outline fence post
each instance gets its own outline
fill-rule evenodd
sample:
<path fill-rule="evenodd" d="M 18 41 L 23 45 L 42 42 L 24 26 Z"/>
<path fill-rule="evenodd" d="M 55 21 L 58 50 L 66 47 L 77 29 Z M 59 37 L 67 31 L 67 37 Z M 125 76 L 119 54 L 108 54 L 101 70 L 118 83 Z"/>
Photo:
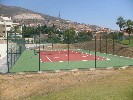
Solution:
<path fill-rule="evenodd" d="M 100 35 L 100 54 L 101 52 L 101 33 Z"/>
<path fill-rule="evenodd" d="M 114 37 L 113 40 L 113 56 L 114 54 L 114 44 L 115 46 L 114 41 Z"/>
<path fill-rule="evenodd" d="M 95 69 L 96 67 L 96 33 L 95 35 Z"/>
<path fill-rule="evenodd" d="M 40 70 L 40 31 L 39 33 L 39 72 Z"/>
<path fill-rule="evenodd" d="M 14 53 L 14 66 L 15 64 L 15 59 L 16 61 L 15 55 Z"/>
<path fill-rule="evenodd" d="M 8 55 L 8 31 L 7 34 L 7 62 L 8 72 L 9 74 L 9 66 Z"/>
<path fill-rule="evenodd" d="M 68 35 L 68 63 L 69 61 L 69 51 L 70 47 L 69 42 L 69 32 Z"/>
<path fill-rule="evenodd" d="M 43 51 L 44 49 L 44 42 L 43 44 Z"/>
<path fill-rule="evenodd" d="M 12 65 L 12 47 L 11 49 L 11 67 Z"/>
<path fill-rule="evenodd" d="M 17 44 L 16 47 L 16 53 L 15 51 L 16 55 L 16 59 L 17 57 Z"/>
<path fill-rule="evenodd" d="M 129 34 L 129 46 L 130 44 L 130 32 Z"/>
<path fill-rule="evenodd" d="M 107 33 L 106 35 L 106 55 L 107 53 Z"/>
<path fill-rule="evenodd" d="M 21 56 L 22 45 L 19 46 L 19 52 Z"/>
<path fill-rule="evenodd" d="M 52 51 L 53 49 L 53 36 L 52 38 Z"/>

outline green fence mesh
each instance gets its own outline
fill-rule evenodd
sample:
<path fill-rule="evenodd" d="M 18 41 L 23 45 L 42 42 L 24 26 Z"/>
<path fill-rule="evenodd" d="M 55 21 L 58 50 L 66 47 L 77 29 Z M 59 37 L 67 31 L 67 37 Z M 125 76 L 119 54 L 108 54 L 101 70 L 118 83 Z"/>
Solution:
<path fill-rule="evenodd" d="M 11 33 L 8 38 L 8 57 L 10 72 L 21 72 L 40 71 L 44 71 L 67 70 L 80 69 L 101 68 L 116 67 L 129 66 L 133 65 L 132 59 L 133 55 L 129 54 L 131 48 L 129 46 L 121 44 L 119 40 L 114 38 L 113 38 L 107 34 L 102 34 L 99 36 L 95 36 L 89 37 L 85 36 L 77 37 L 71 37 L 67 36 L 62 39 L 63 38 L 47 37 L 43 36 L 43 34 L 33 36 L 33 38 L 26 38 L 14 36 L 13 38 Z"/>

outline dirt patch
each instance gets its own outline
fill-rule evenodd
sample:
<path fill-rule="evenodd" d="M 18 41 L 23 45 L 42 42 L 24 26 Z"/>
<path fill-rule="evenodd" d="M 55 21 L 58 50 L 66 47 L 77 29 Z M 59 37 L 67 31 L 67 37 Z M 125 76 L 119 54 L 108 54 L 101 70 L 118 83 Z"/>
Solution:
<path fill-rule="evenodd" d="M 94 82 L 94 81 L 103 79 L 105 77 L 109 77 L 114 75 L 119 74 L 119 70 L 111 69 L 113 70 L 102 70 L 86 71 L 82 71 L 68 72 L 50 73 L 44 72 L 40 74 L 38 73 L 14 74 L 8 74 L 0 75 L 0 100 L 18 100 L 22 99 L 23 100 L 28 97 L 36 95 L 46 95 L 52 92 L 58 91 L 71 87 L 78 85 L 84 84 L 90 82 Z"/>
<path fill-rule="evenodd" d="M 133 58 L 133 47 L 127 46 L 129 45 L 124 45 L 117 42 L 114 42 L 114 50 L 113 47 L 113 41 L 112 40 L 108 40 L 107 43 L 106 45 L 106 42 L 106 40 L 104 39 L 102 40 L 101 41 L 101 47 L 100 44 L 100 40 L 97 40 L 97 42 L 96 46 L 97 52 L 106 53 L 106 51 L 107 51 L 108 55 L 109 54 L 113 54 L 114 51 L 114 55 L 122 56 L 129 57 Z M 93 39 L 92 41 L 77 43 L 73 44 L 73 47 L 87 50 L 95 51 L 95 42 Z M 106 46 L 107 45 L 107 50 L 106 49 Z"/>

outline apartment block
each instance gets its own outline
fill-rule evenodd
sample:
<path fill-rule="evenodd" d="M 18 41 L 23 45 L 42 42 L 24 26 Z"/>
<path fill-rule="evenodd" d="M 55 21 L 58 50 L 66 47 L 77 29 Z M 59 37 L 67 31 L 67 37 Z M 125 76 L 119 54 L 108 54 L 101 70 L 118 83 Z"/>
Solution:
<path fill-rule="evenodd" d="M 10 18 L 12 17 L 8 17 L 0 16 L 0 37 L 4 37 L 3 38 L 7 37 L 7 33 L 10 33 L 12 31 L 13 33 L 13 27 L 15 26 L 19 26 L 20 31 L 22 31 L 22 26 L 19 25 L 19 23 L 13 23 L 12 19 Z M 21 33 L 16 33 L 20 36 L 23 36 L 19 34 Z"/>

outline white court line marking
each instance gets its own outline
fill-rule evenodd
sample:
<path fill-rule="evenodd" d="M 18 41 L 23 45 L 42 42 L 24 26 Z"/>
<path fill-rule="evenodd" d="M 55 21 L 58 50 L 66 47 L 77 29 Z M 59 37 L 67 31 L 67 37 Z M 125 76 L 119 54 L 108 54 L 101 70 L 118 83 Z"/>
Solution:
<path fill-rule="evenodd" d="M 63 61 L 58 61 L 61 62 L 65 62 Z"/>
<path fill-rule="evenodd" d="M 42 62 L 41 58 L 40 61 L 41 62 Z"/>
<path fill-rule="evenodd" d="M 119 56 L 122 57 L 124 56 Z"/>
<path fill-rule="evenodd" d="M 83 56 L 81 57 L 85 57 L 87 56 Z"/>
<path fill-rule="evenodd" d="M 127 58 L 131 58 L 129 57 L 124 57 Z"/>
<path fill-rule="evenodd" d="M 47 59 L 51 62 L 52 62 L 49 57 L 46 56 Z"/>
<path fill-rule="evenodd" d="M 107 60 L 110 60 L 108 57 Z"/>
<path fill-rule="evenodd" d="M 89 61 L 87 60 L 81 60 L 84 61 Z"/>
<path fill-rule="evenodd" d="M 59 57 L 53 57 L 56 58 L 61 58 Z"/>

